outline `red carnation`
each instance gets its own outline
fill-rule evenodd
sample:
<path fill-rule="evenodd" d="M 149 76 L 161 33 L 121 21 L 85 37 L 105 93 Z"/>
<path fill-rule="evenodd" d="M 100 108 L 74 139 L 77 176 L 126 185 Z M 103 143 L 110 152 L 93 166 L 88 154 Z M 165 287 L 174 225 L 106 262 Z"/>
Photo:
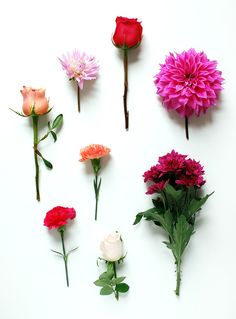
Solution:
<path fill-rule="evenodd" d="M 56 206 L 58 207 L 55 207 L 49 211 L 48 211 L 44 220 L 44 226 L 46 226 L 50 229 L 54 228 L 58 228 L 67 224 L 68 219 L 73 219 L 76 217 L 76 213 L 74 209 L 75 208 L 69 208 L 60 206 Z"/>

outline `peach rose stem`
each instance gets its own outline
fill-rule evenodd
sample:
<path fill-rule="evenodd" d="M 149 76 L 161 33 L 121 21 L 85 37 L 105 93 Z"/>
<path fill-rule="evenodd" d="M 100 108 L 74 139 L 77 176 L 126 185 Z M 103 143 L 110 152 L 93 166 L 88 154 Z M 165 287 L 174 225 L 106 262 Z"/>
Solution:
<path fill-rule="evenodd" d="M 36 192 L 36 198 L 39 202 L 40 200 L 39 181 L 39 172 L 38 155 L 38 148 L 37 150 L 38 142 L 38 118 L 40 118 L 36 115 L 32 115 L 33 124 L 34 142 L 34 147 L 33 145 L 34 150 L 34 154 L 35 168 L 36 172 L 35 174 Z"/>
<path fill-rule="evenodd" d="M 80 88 L 78 84 L 77 89 L 77 98 L 78 108 L 78 112 L 80 112 Z"/>
<path fill-rule="evenodd" d="M 125 129 L 128 130 L 129 128 L 129 113 L 127 107 L 127 102 L 128 84 L 128 50 L 126 49 L 122 50 L 124 51 L 123 61 L 124 67 L 124 89 L 123 102 L 124 106 L 125 124 Z"/>
<path fill-rule="evenodd" d="M 99 197 L 99 193 L 101 185 L 101 177 L 98 181 L 98 174 L 100 170 L 101 167 L 100 162 L 100 158 L 94 158 L 96 159 L 92 159 L 91 161 L 93 168 L 95 176 L 94 181 L 95 201 L 96 199 L 95 208 L 95 220 L 97 220 L 98 203 Z"/>
<path fill-rule="evenodd" d="M 62 245 L 63 253 L 63 258 L 65 267 L 66 279 L 67 287 L 69 287 L 69 283 L 68 268 L 67 264 L 68 258 L 68 254 L 66 253 L 64 241 L 64 237 L 65 227 L 61 226 L 63 227 L 58 228 L 59 233 L 60 231 Z"/>
<path fill-rule="evenodd" d="M 186 115 L 185 120 L 185 127 L 186 139 L 189 140 L 189 136 L 188 123 L 188 118 Z"/>

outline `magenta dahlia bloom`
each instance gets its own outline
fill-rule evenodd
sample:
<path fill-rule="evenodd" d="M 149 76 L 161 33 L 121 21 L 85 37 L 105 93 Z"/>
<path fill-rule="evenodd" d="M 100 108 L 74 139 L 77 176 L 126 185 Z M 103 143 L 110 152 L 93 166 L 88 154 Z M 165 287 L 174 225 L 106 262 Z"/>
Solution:
<path fill-rule="evenodd" d="M 198 117 L 202 112 L 204 113 L 211 107 L 216 105 L 219 93 L 223 88 L 222 87 L 223 78 L 221 76 L 222 72 L 216 69 L 217 65 L 217 61 L 213 61 L 209 60 L 204 52 L 198 53 L 192 48 L 187 51 L 183 51 L 182 53 L 171 53 L 167 56 L 164 64 L 161 64 L 160 72 L 155 77 L 155 84 L 157 89 L 157 93 L 162 99 L 164 106 L 169 110 L 175 110 L 183 117 L 187 118 L 194 114 Z"/>
<path fill-rule="evenodd" d="M 176 189 L 180 189 L 182 187 L 195 187 L 200 188 L 205 182 L 203 177 L 204 173 L 203 167 L 199 163 L 192 159 L 186 159 L 187 156 L 180 154 L 172 149 L 171 153 L 167 153 L 165 156 L 159 157 L 158 162 L 155 166 L 151 167 L 148 171 L 143 174 L 144 182 L 148 182 L 150 184 L 146 193 L 149 194 L 158 193 L 163 190 L 166 184 L 168 183 Z"/>
<path fill-rule="evenodd" d="M 66 71 L 66 75 L 68 76 L 69 80 L 75 80 L 78 84 L 78 109 L 80 112 L 80 90 L 82 90 L 84 85 L 84 81 L 91 80 L 95 80 L 98 72 L 99 70 L 99 66 L 94 56 L 91 56 L 84 53 L 79 52 L 76 48 L 72 53 L 67 53 L 67 55 L 62 55 L 62 58 L 58 58 L 61 64 L 63 69 Z"/>

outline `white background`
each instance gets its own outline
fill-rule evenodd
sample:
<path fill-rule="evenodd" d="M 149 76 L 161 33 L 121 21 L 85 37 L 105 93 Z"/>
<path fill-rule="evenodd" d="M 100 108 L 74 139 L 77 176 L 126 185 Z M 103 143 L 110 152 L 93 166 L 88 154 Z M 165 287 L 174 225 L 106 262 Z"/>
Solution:
<path fill-rule="evenodd" d="M 236 138 L 235 119 L 236 112 L 235 23 L 236 2 L 232 0 L 222 0 L 109 1 L 47 1 L 9 0 L 1 3 L 0 13 L 1 47 L 1 87 L 0 98 L 1 114 L 0 137 L 1 148 L 0 185 L 1 189 L 0 272 L 0 313 L 2 319 L 97 318 L 163 318 L 170 319 L 221 318 L 232 319 L 236 317 L 235 271 L 236 267 L 235 232 L 236 215 L 235 208 L 235 142 Z M 175 295 L 175 267 L 171 253 L 162 243 L 166 236 L 151 223 L 143 221 L 137 226 L 131 226 L 137 212 L 151 207 L 151 198 L 145 195 L 146 188 L 141 174 L 156 163 L 158 158 L 173 149 L 201 161 L 205 168 L 207 182 L 203 189 L 207 193 L 216 191 L 204 207 L 196 225 L 196 231 L 184 255 L 181 294 L 178 299 Z M 183 123 L 175 113 L 167 113 L 156 96 L 153 78 L 169 52 L 181 52 L 192 47 L 199 51 L 204 50 L 210 59 L 219 61 L 218 68 L 223 71 L 224 88 L 219 105 L 204 116 L 190 119 L 190 141 L 185 140 Z M 22 99 L 19 91 L 23 85 L 46 88 L 48 96 L 54 108 L 47 118 L 52 119 L 60 113 L 64 113 L 64 123 L 55 144 L 48 139 L 41 147 L 41 151 L 54 165 L 54 170 L 48 171 L 41 162 L 41 203 L 35 201 L 32 129 L 30 121 L 20 117 L 9 111 L 8 106 L 21 111 Z M 102 264 L 98 269 L 95 261 L 99 254 L 99 244 L 105 233 L 116 230 L 122 233 L 128 253 L 125 263 L 118 271 L 120 275 L 126 275 L 131 290 L 117 302 L 113 296 L 99 296 L 99 288 L 92 284 L 104 269 Z M 125 132 L 122 101 L 123 87 L 123 69 L 119 51 L 111 44 L 111 35 L 115 27 L 115 18 L 119 15 L 139 18 L 143 26 L 143 40 L 139 49 L 130 53 L 128 103 L 130 114 L 130 131 Z M 74 84 L 68 81 L 56 57 L 75 48 L 95 55 L 100 63 L 100 71 L 98 79 L 92 83 L 86 83 L 81 98 L 81 114 L 77 112 L 76 92 Z M 73 207 L 77 210 L 77 219 L 67 228 L 66 245 L 68 249 L 78 245 L 79 249 L 69 258 L 70 288 L 66 288 L 63 261 L 49 250 L 60 249 L 60 242 L 56 232 L 49 232 L 42 224 L 47 211 L 57 205 Z M 80 148 L 91 143 L 100 143 L 112 148 L 111 157 L 102 163 L 102 185 L 99 206 L 99 221 L 94 221 L 94 196 L 92 184 L 93 175 L 90 167 L 78 161 Z"/>

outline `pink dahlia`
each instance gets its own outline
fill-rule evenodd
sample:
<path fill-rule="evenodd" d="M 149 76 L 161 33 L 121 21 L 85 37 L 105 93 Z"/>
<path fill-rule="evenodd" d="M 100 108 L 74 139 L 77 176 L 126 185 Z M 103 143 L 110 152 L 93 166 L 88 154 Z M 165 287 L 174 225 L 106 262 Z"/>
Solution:
<path fill-rule="evenodd" d="M 78 85 L 78 109 L 80 112 L 80 90 L 82 90 L 84 85 L 84 81 L 91 80 L 95 80 L 99 69 L 99 66 L 94 56 L 91 56 L 84 53 L 79 52 L 76 48 L 72 53 L 67 53 L 67 55 L 62 55 L 62 58 L 58 58 L 61 64 L 63 69 L 66 71 L 66 75 L 68 76 L 69 80 L 73 80 L 77 81 Z"/>
<path fill-rule="evenodd" d="M 221 76 L 222 72 L 216 69 L 217 65 L 217 61 L 210 61 L 204 52 L 198 53 L 192 48 L 187 51 L 183 51 L 182 53 L 171 53 L 167 56 L 164 64 L 161 64 L 160 72 L 155 77 L 155 84 L 157 89 L 157 93 L 162 99 L 164 105 L 168 110 L 172 109 L 177 111 L 181 117 L 187 118 L 194 114 L 198 117 L 202 112 L 204 113 L 211 107 L 216 105 L 219 93 L 223 88 L 222 87 L 223 78 Z"/>

